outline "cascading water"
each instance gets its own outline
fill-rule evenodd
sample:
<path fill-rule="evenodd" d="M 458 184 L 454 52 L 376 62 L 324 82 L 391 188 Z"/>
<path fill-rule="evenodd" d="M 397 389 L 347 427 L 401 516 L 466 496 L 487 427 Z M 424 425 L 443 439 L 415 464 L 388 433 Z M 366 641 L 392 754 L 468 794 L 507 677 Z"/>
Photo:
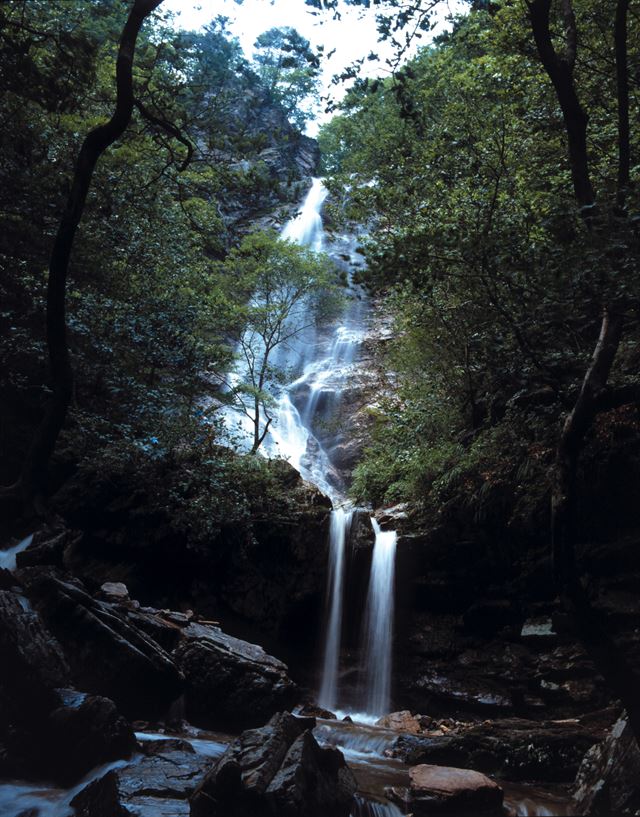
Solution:
<path fill-rule="evenodd" d="M 280 390 L 273 413 L 273 421 L 263 445 L 263 454 L 284 457 L 308 480 L 315 484 L 332 499 L 335 508 L 331 516 L 327 602 L 327 625 L 319 703 L 334 711 L 339 705 L 338 679 L 345 586 L 345 554 L 352 514 L 348 508 L 340 475 L 330 457 L 337 440 L 323 427 L 324 421 L 339 405 L 343 391 L 353 377 L 353 366 L 364 335 L 364 304 L 362 296 L 354 287 L 339 324 L 330 331 L 315 329 L 311 304 L 303 322 L 307 329 L 276 350 L 273 363 L 279 370 L 294 372 L 291 382 Z M 357 707 L 371 717 L 387 712 L 390 696 L 391 648 L 393 625 L 393 588 L 395 535 L 377 529 L 366 621 L 365 705 Z M 280 237 L 317 251 L 327 250 L 330 257 L 332 248 L 325 239 L 320 210 L 328 193 L 320 179 L 315 178 L 298 214 L 284 226 Z M 338 264 L 344 256 L 343 252 L 334 251 L 334 259 Z"/>
<path fill-rule="evenodd" d="M 365 671 L 366 711 L 369 716 L 380 716 L 389 711 L 392 652 L 392 642 L 394 603 L 395 559 L 397 536 L 396 531 L 382 531 L 376 520 L 372 519 L 375 537 L 365 621 Z"/>
<path fill-rule="evenodd" d="M 344 559 L 346 539 L 351 523 L 352 511 L 337 507 L 332 513 L 330 525 L 330 541 L 328 591 L 328 600 L 329 616 L 325 646 L 321 689 L 318 703 L 323 707 L 333 711 L 337 706 L 337 685 L 342 622 L 344 590 Z"/>

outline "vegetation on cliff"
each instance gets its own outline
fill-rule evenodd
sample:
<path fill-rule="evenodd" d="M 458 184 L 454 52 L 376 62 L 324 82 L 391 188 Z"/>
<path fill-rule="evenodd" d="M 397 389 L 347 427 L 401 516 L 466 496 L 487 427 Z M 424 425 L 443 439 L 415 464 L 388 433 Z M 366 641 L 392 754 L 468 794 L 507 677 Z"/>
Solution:
<path fill-rule="evenodd" d="M 199 33 L 181 32 L 157 12 L 140 23 L 130 84 L 131 122 L 124 121 L 118 141 L 97 160 L 72 250 L 66 292 L 66 322 L 73 386 L 66 389 L 71 410 L 58 451 L 58 465 L 95 457 L 102 448 L 121 446 L 124 457 L 130 443 L 147 452 L 198 443 L 203 433 L 193 406 L 207 386 L 207 372 L 228 368 L 244 307 L 242 297 L 250 283 L 230 288 L 228 253 L 254 221 L 269 214 L 277 226 L 278 211 L 298 201 L 316 161 L 316 146 L 293 125 L 278 93 L 258 73 L 265 66 L 251 66 L 220 17 Z M 3 89 L 0 103 L 3 161 L 0 170 L 1 348 L 2 429 L 0 439 L 3 485 L 15 479 L 54 382 L 46 368 L 45 306 L 49 257 L 72 175 L 72 163 L 86 134 L 108 120 L 124 84 L 114 82 L 115 59 L 127 9 L 117 2 L 87 3 L 71 0 L 62 4 L 11 1 L 0 9 L 0 67 Z M 150 14 L 159 3 L 138 4 Z M 296 76 L 287 78 L 293 93 Z"/>
<path fill-rule="evenodd" d="M 581 44 L 573 74 L 582 109 L 590 115 L 587 133 L 590 180 L 598 199 L 577 202 L 561 106 L 538 53 L 527 10 L 519 4 L 497 4 L 471 12 L 390 80 L 358 82 L 337 115 L 320 133 L 323 160 L 336 197 L 354 218 L 368 218 L 372 234 L 366 248 L 369 284 L 384 295 L 398 331 L 384 364 L 398 374 L 397 388 L 389 388 L 373 413 L 377 424 L 372 444 L 356 475 L 354 495 L 378 504 L 409 500 L 423 504 L 432 515 L 461 517 L 508 537 L 547 531 L 551 478 L 562 419 L 574 405 L 601 327 L 603 304 L 619 315 L 624 327 L 607 389 L 603 387 L 584 465 L 595 481 L 594 456 L 598 456 L 603 503 L 621 489 L 619 476 L 637 486 L 638 419 L 635 404 L 638 356 L 638 231 L 637 167 L 623 168 L 625 147 L 636 157 L 638 133 L 618 130 L 614 3 L 579 2 L 574 5 Z M 568 47 L 560 17 L 553 17 L 550 30 L 559 55 Z M 629 32 L 627 85 L 640 60 L 636 39 Z M 586 494 L 585 525 L 593 525 L 597 518 L 592 484 Z M 630 86 L 631 121 L 637 118 L 639 99 Z M 622 494 L 614 505 L 622 511 Z"/>

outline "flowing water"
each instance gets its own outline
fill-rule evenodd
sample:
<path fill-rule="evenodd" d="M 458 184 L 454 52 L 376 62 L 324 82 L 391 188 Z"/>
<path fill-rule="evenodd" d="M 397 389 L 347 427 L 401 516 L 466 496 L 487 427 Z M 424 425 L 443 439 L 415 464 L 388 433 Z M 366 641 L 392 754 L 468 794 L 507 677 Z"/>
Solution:
<path fill-rule="evenodd" d="M 12 571 L 16 569 L 16 558 L 18 554 L 22 552 L 30 546 L 33 539 L 33 533 L 23 539 L 15 546 L 4 551 L 0 551 L 0 569 L 6 569 Z"/>
<path fill-rule="evenodd" d="M 372 519 L 375 537 L 365 621 L 365 668 L 366 712 L 373 714 L 389 712 L 391 687 L 392 646 L 394 602 L 395 559 L 397 536 L 396 531 L 382 531 L 376 520 Z"/>
<path fill-rule="evenodd" d="M 336 710 L 338 702 L 337 695 L 337 685 L 343 610 L 343 599 L 344 565 L 345 545 L 352 519 L 352 511 L 337 507 L 332 513 L 330 524 L 329 568 L 328 582 L 327 607 L 329 609 L 322 675 L 322 683 L 319 698 L 319 705 L 330 710 Z"/>
<path fill-rule="evenodd" d="M 341 643 L 345 597 L 349 590 L 345 585 L 345 562 L 352 516 L 336 452 L 349 443 L 348 431 L 333 428 L 344 393 L 352 387 L 367 320 L 367 300 L 363 290 L 352 282 L 352 271 L 362 262 L 355 251 L 356 237 L 342 236 L 338 241 L 326 238 L 320 213 L 328 192 L 320 179 L 315 178 L 298 214 L 284 226 L 280 237 L 319 252 L 324 250 L 348 280 L 346 304 L 339 319 L 328 325 L 316 325 L 313 303 L 304 304 L 307 314 L 295 316 L 305 328 L 274 350 L 271 362 L 278 371 L 289 373 L 288 384 L 275 389 L 275 405 L 272 409 L 273 419 L 262 447 L 263 455 L 287 459 L 308 480 L 330 497 L 334 505 L 330 526 L 326 633 L 319 703 L 326 708 L 336 710 L 341 702 L 339 683 Z M 373 519 L 375 537 L 368 604 L 362 612 L 365 661 L 362 668 L 362 696 L 357 708 L 371 722 L 386 713 L 390 705 L 395 533 L 381 531 Z M 251 422 L 236 416 L 234 421 L 244 427 L 247 440 L 253 433 Z M 239 365 L 231 378 L 235 383 L 246 374 Z"/>
<path fill-rule="evenodd" d="M 322 423 L 338 408 L 345 390 L 351 385 L 368 314 L 366 300 L 353 284 L 350 298 L 339 322 L 329 327 L 310 326 L 288 346 L 279 351 L 277 365 L 293 372 L 290 383 L 278 393 L 274 422 L 264 446 L 266 455 L 285 457 L 307 478 L 329 495 L 335 505 L 331 517 L 327 593 L 327 619 L 319 703 L 337 712 L 341 701 L 339 678 L 344 605 L 349 589 L 345 584 L 345 565 L 353 512 L 345 498 L 345 487 L 331 457 L 340 433 L 327 432 Z M 339 747 L 357 779 L 358 791 L 351 817 L 400 817 L 403 812 L 385 798 L 386 786 L 403 787 L 408 783 L 408 767 L 392 756 L 397 733 L 371 725 L 390 707 L 396 536 L 394 531 L 382 531 L 375 520 L 371 520 L 375 536 L 367 600 L 363 614 L 363 656 L 361 694 L 351 723 L 338 720 L 319 721 L 314 733 L 321 744 Z M 16 781 L 0 783 L 0 816 L 19 817 L 36 813 L 39 817 L 70 817 L 73 813 L 70 803 L 80 790 L 109 771 L 139 761 L 140 755 L 129 761 L 120 761 L 97 768 L 70 790 Z M 338 247 L 327 239 L 322 228 L 321 209 L 327 193 L 320 179 L 315 179 L 298 216 L 286 224 L 281 236 L 316 250 L 327 250 L 344 269 L 344 255 L 351 255 L 350 261 L 356 264 L 355 241 L 344 238 Z M 567 799 L 526 787 L 506 786 L 505 800 L 517 815 L 568 814 Z M 180 737 L 190 742 L 196 752 L 214 760 L 225 751 L 229 737 L 191 730 Z M 32 542 L 29 536 L 13 548 L 0 554 L 0 566 L 15 569 L 15 557 Z M 140 742 L 167 738 L 167 734 L 138 732 L 136 736 Z"/>

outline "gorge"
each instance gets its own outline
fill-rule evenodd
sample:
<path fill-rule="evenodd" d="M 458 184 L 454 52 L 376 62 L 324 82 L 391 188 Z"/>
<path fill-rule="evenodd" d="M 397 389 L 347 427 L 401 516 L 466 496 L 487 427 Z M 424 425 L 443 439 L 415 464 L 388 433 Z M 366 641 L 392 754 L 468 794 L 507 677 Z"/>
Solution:
<path fill-rule="evenodd" d="M 638 0 L 495 2 L 230 1 L 189 31 L 191 0 L 10 0 L 0 10 L 0 817 L 543 817 L 632 817 L 640 812 L 640 517 L 640 350 L 638 96 L 640 45 Z"/>

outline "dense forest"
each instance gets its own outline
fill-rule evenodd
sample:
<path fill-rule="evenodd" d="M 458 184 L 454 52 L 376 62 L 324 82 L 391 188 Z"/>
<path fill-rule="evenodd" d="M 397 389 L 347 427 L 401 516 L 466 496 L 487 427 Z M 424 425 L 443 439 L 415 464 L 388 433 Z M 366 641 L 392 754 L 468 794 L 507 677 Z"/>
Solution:
<path fill-rule="evenodd" d="M 640 196 L 640 5 L 634 0 L 473 0 L 453 14 L 439 1 L 299 0 L 316 26 L 352 25 L 353 14 L 376 15 L 379 40 L 326 84 L 337 42 L 313 43 L 292 26 L 266 26 L 245 54 L 231 20 L 212 11 L 208 25 L 189 32 L 159 0 L 9 0 L 0 5 L 0 701 L 0 814 L 10 817 L 259 817 L 397 817 L 401 815 L 636 814 L 640 808 L 640 519 L 636 510 L 640 481 Z M 325 107 L 317 138 L 305 134 Z"/>

